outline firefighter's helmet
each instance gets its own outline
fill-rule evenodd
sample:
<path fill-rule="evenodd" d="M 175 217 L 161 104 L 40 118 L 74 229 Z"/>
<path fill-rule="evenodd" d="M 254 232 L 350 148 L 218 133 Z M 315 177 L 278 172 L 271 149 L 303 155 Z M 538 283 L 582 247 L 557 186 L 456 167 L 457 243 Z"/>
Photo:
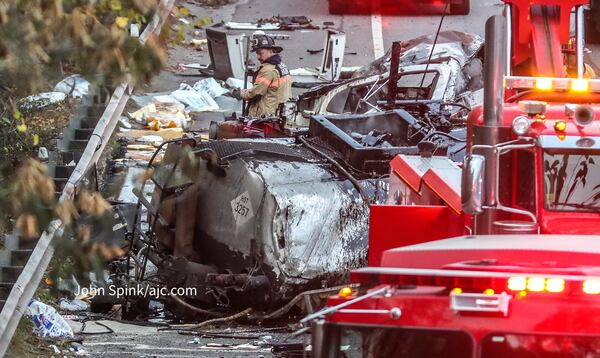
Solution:
<path fill-rule="evenodd" d="M 280 53 L 283 49 L 283 48 L 275 44 L 275 40 L 271 37 L 266 35 L 256 35 L 253 37 L 253 41 L 252 52 L 256 52 L 257 50 L 262 48 L 265 49 L 271 49 L 276 53 Z"/>

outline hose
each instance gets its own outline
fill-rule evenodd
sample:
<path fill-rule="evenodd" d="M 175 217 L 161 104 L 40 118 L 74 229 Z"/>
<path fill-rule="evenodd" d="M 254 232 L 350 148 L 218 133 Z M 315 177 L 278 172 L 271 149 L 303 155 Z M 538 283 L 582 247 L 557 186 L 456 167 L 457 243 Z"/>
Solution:
<path fill-rule="evenodd" d="M 304 137 L 300 136 L 298 138 L 306 147 L 322 156 L 329 162 L 337 168 L 355 187 L 366 204 L 370 203 L 370 197 L 366 194 L 365 190 L 358 180 L 352 176 L 353 175 L 349 172 L 334 159 L 312 145 L 308 143 L 308 142 Z"/>
<path fill-rule="evenodd" d="M 190 304 L 186 302 L 182 299 L 174 295 L 171 295 L 175 302 L 193 311 L 201 314 L 210 317 L 221 318 L 225 316 L 223 314 L 205 310 Z"/>
<path fill-rule="evenodd" d="M 467 140 L 456 137 L 444 132 L 436 131 L 434 131 L 429 133 L 423 138 L 423 142 L 424 141 L 430 138 L 435 135 L 439 135 L 444 136 L 458 142 L 467 142 Z"/>

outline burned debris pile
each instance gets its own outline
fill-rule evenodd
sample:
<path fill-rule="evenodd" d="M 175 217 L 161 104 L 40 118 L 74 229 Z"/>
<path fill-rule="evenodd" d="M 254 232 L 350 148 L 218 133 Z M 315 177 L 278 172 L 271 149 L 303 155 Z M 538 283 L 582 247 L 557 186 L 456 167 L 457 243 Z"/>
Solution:
<path fill-rule="evenodd" d="M 113 282 L 120 285 L 164 286 L 168 289 L 194 288 L 183 295 L 162 297 L 166 310 L 178 319 L 217 318 L 253 307 L 252 320 L 278 319 L 295 312 L 310 311 L 321 304 L 321 299 L 346 281 L 349 269 L 365 265 L 369 244 L 369 205 L 388 203 L 389 162 L 398 155 L 446 156 L 458 162 L 463 160 L 466 136 L 465 123 L 471 108 L 480 102 L 477 67 L 481 71 L 481 38 L 457 32 L 442 33 L 434 48 L 430 36 L 396 44 L 386 56 L 358 70 L 345 73 L 339 68 L 321 77 L 321 83 L 282 105 L 275 116 L 252 117 L 243 112 L 244 106 L 236 98 L 245 85 L 244 58 L 237 59 L 226 45 L 230 34 L 217 34 L 211 28 L 208 40 L 213 65 L 201 71 L 216 76 L 189 85 L 183 84 L 173 92 L 134 97 L 141 109 L 130 112 L 131 122 L 123 120 L 128 126 L 119 134 L 128 140 L 128 159 L 137 161 L 137 179 L 144 184 L 131 191 L 137 211 L 129 224 L 129 257 L 115 267 Z M 128 296 L 122 303 L 128 317 L 138 317 L 149 304 Z M 423 54 L 433 50 L 432 62 Z M 220 57 L 228 53 L 226 64 Z"/>

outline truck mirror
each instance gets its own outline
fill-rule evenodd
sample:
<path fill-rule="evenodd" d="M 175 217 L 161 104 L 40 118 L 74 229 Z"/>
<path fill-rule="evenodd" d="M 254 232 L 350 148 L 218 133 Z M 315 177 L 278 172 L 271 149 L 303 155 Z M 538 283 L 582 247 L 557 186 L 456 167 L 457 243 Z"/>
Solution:
<path fill-rule="evenodd" d="M 483 178 L 485 163 L 485 157 L 480 155 L 471 155 L 466 157 L 463 169 L 463 181 L 461 198 L 462 200 L 462 211 L 472 215 L 481 213 L 483 210 Z"/>

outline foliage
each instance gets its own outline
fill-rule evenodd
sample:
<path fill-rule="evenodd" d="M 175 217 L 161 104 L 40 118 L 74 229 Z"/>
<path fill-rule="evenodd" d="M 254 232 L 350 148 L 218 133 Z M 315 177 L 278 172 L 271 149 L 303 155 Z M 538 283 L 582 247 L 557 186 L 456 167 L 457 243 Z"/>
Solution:
<path fill-rule="evenodd" d="M 49 77 L 61 75 L 63 66 L 74 68 L 80 73 L 99 82 L 118 81 L 128 77 L 134 81 L 146 81 L 162 67 L 163 55 L 152 39 L 143 45 L 135 38 L 129 37 L 127 23 L 144 23 L 153 13 L 157 4 L 156 0 L 16 0 L 12 1 L 0 0 L 0 76 L 6 86 L 22 94 L 43 89 Z"/>
<path fill-rule="evenodd" d="M 83 273 L 90 272 L 101 273 L 105 261 L 124 254 L 123 250 L 118 246 L 106 241 L 92 240 L 92 229 L 111 229 L 112 210 L 110 205 L 99 193 L 86 190 L 81 190 L 77 195 L 76 200 L 70 200 L 58 202 L 54 194 L 55 190 L 53 180 L 49 176 L 45 165 L 31 158 L 17 171 L 15 179 L 10 188 L 9 196 L 11 200 L 13 214 L 16 219 L 16 226 L 20 233 L 22 239 L 36 240 L 55 218 L 60 218 L 65 225 L 63 235 L 55 238 L 56 256 L 61 258 L 50 274 L 51 281 L 56 282 L 57 276 L 68 277 L 74 275 L 82 284 L 88 280 Z"/>
<path fill-rule="evenodd" d="M 48 88 L 49 84 L 63 78 L 65 70 L 79 72 L 95 84 L 113 83 L 126 79 L 136 83 L 149 81 L 152 75 L 157 74 L 164 62 L 164 50 L 158 47 L 155 39 L 151 38 L 143 45 L 136 39 L 128 35 L 129 24 L 137 23 L 141 30 L 157 9 L 158 0 L 0 0 L 0 234 L 6 231 L 6 225 L 11 221 L 9 205 L 15 198 L 9 198 L 8 184 L 14 181 L 14 174 L 17 164 L 25 162 L 27 158 L 35 156 L 39 146 L 44 146 L 51 151 L 53 141 L 65 123 L 53 126 L 49 125 L 48 111 L 41 113 L 21 113 L 17 108 L 16 99 Z M 68 113 L 58 114 L 66 122 L 68 118 Z M 35 122 L 35 116 L 43 120 Z"/>

